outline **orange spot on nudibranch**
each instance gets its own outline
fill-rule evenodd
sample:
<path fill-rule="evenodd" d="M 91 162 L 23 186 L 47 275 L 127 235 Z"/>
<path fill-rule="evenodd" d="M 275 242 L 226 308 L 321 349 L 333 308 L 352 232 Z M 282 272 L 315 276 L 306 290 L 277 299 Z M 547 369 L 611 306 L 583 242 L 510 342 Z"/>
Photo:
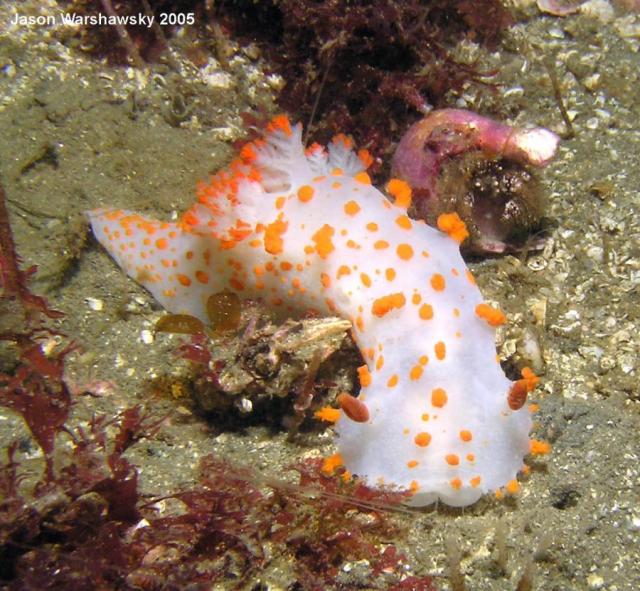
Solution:
<path fill-rule="evenodd" d="M 434 349 L 437 360 L 444 360 L 446 356 L 446 346 L 444 342 L 440 341 L 439 341 L 435 344 Z"/>
<path fill-rule="evenodd" d="M 351 273 L 351 269 L 346 265 L 341 265 L 338 269 L 336 274 L 336 278 L 339 279 L 343 276 L 346 275 L 350 275 Z"/>
<path fill-rule="evenodd" d="M 398 245 L 396 252 L 399 257 L 404 260 L 410 260 L 413 256 L 413 249 L 410 244 L 403 243 Z"/>
<path fill-rule="evenodd" d="M 334 228 L 327 224 L 325 224 L 311 237 L 315 244 L 315 250 L 322 259 L 325 259 L 335 248 L 332 241 L 332 237 L 334 234 Z"/>
<path fill-rule="evenodd" d="M 445 390 L 441 388 L 436 388 L 432 390 L 431 399 L 431 404 L 436 407 L 441 408 L 445 406 L 447 402 L 448 398 Z"/>
<path fill-rule="evenodd" d="M 241 159 L 247 162 L 253 162 L 257 158 L 257 154 L 255 150 L 253 143 L 249 142 L 242 147 L 240 151 L 239 155 Z"/>
<path fill-rule="evenodd" d="M 420 318 L 424 320 L 428 320 L 433 318 L 433 309 L 431 305 L 427 304 L 423 304 L 420 308 L 419 310 L 419 314 Z"/>
<path fill-rule="evenodd" d="M 358 182 L 362 184 L 370 185 L 371 183 L 371 178 L 366 172 L 362 171 L 360 172 L 355 174 L 353 178 Z"/>
<path fill-rule="evenodd" d="M 372 305 L 372 313 L 378 317 L 383 317 L 390 311 L 395 308 L 400 308 L 404 306 L 406 302 L 404 294 L 400 292 L 381 297 L 375 300 Z"/>
<path fill-rule="evenodd" d="M 195 276 L 198 281 L 203 284 L 207 284 L 209 281 L 209 277 L 207 273 L 203 271 L 199 270 L 195 271 Z"/>
<path fill-rule="evenodd" d="M 461 430 L 459 434 L 461 440 L 465 442 L 470 442 L 472 439 L 472 435 L 471 431 L 467 430 Z"/>
<path fill-rule="evenodd" d="M 456 466 L 460 464 L 459 456 L 455 454 L 447 454 L 445 457 L 445 461 L 451 466 Z"/>
<path fill-rule="evenodd" d="M 465 275 L 467 279 L 472 285 L 476 285 L 476 281 L 474 276 L 473 275 L 470 270 L 466 269 L 465 271 Z"/>
<path fill-rule="evenodd" d="M 300 201 L 305 203 L 310 201 L 313 197 L 315 192 L 313 188 L 309 185 L 303 185 L 298 189 L 297 194 Z"/>
<path fill-rule="evenodd" d="M 423 367 L 419 365 L 416 365 L 411 368 L 409 375 L 411 380 L 415 381 L 419 380 L 423 373 Z"/>
<path fill-rule="evenodd" d="M 415 444 L 421 447 L 425 447 L 429 445 L 430 443 L 432 438 L 430 434 L 426 432 L 420 432 L 415 436 L 414 441 Z"/>
<path fill-rule="evenodd" d="M 370 385 L 372 381 L 372 377 L 367 365 L 364 365 L 357 368 L 357 371 L 361 387 L 366 387 Z"/>
<path fill-rule="evenodd" d="M 403 229 L 410 230 L 412 227 L 412 223 L 408 216 L 404 215 L 403 215 L 396 218 L 396 223 L 399 227 Z"/>
<path fill-rule="evenodd" d="M 245 287 L 243 283 L 235 277 L 231 277 L 229 281 L 230 286 L 234 288 L 235 290 L 239 291 L 243 291 Z"/>
<path fill-rule="evenodd" d="M 347 202 L 344 206 L 344 210 L 347 215 L 353 216 L 357 214 L 361 209 L 357 202 L 353 200 Z"/>
<path fill-rule="evenodd" d="M 432 288 L 436 291 L 442 291 L 445 289 L 446 285 L 444 277 L 440 273 L 435 273 L 431 276 L 430 283 Z"/>
<path fill-rule="evenodd" d="M 277 220 L 265 226 L 264 243 L 265 251 L 271 254 L 280 254 L 283 250 L 283 242 L 282 235 L 286 232 L 288 225 L 287 223 L 281 220 Z"/>

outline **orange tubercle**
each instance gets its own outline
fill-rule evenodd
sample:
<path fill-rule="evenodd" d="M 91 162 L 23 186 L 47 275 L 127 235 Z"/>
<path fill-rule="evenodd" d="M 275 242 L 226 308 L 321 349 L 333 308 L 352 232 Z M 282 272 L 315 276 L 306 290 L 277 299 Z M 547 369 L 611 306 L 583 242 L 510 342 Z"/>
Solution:
<path fill-rule="evenodd" d="M 322 465 L 321 470 L 325 475 L 333 475 L 336 469 L 344 465 L 342 456 L 338 453 L 337 453 L 325 458 Z"/>
<path fill-rule="evenodd" d="M 281 114 L 274 117 L 268 125 L 266 129 L 270 132 L 281 131 L 285 133 L 285 135 L 290 136 L 292 133 L 290 122 L 287 116 L 283 114 Z"/>
<path fill-rule="evenodd" d="M 527 399 L 527 394 L 533 391 L 541 379 L 536 376 L 530 368 L 526 367 L 521 370 L 522 379 L 515 381 L 509 391 L 507 400 L 510 409 L 515 411 L 521 409 L 524 405 Z"/>
<path fill-rule="evenodd" d="M 483 319 L 491 326 L 496 327 L 506 323 L 506 315 L 500 310 L 491 306 L 491 305 L 484 303 L 476 305 L 475 312 L 478 317 Z"/>
<path fill-rule="evenodd" d="M 391 179 L 386 186 L 388 193 L 394 197 L 396 205 L 405 209 L 409 208 L 411 204 L 412 194 L 411 187 L 406 182 L 399 179 Z"/>
<path fill-rule="evenodd" d="M 458 214 L 454 212 L 455 213 L 445 213 L 440 215 L 437 220 L 437 225 L 438 229 L 447 234 L 459 244 L 463 242 L 469 235 L 466 225 L 461 219 Z"/>
<path fill-rule="evenodd" d="M 513 383 L 509 391 L 507 399 L 509 408 L 515 411 L 521 409 L 524 405 L 527 399 L 528 390 L 527 389 L 525 380 L 519 380 Z"/>
<path fill-rule="evenodd" d="M 314 413 L 314 417 L 320 420 L 327 422 L 334 423 L 338 421 L 341 415 L 341 413 L 339 409 L 334 408 L 327 406 L 321 408 Z"/>
<path fill-rule="evenodd" d="M 508 493 L 513 496 L 517 494 L 520 490 L 520 485 L 516 479 L 512 479 L 506 484 L 505 488 Z"/>
<path fill-rule="evenodd" d="M 367 407 L 361 400 L 347 393 L 340 393 L 336 399 L 345 415 L 355 422 L 363 423 L 369 421 L 369 412 Z"/>
<path fill-rule="evenodd" d="M 530 453 L 534 455 L 545 455 L 551 452 L 551 446 L 548 442 L 532 439 L 530 442 Z"/>
<path fill-rule="evenodd" d="M 524 367 L 521 371 L 521 376 L 526 382 L 527 388 L 529 392 L 533 391 L 539 382 L 540 378 L 534 374 L 534 372 L 528 367 Z"/>
<path fill-rule="evenodd" d="M 360 149 L 357 154 L 359 159 L 365 168 L 369 168 L 373 163 L 373 158 L 367 149 Z"/>
<path fill-rule="evenodd" d="M 357 371 L 361 387 L 366 387 L 370 385 L 372 381 L 372 377 L 367 365 L 364 365 L 357 368 Z"/>

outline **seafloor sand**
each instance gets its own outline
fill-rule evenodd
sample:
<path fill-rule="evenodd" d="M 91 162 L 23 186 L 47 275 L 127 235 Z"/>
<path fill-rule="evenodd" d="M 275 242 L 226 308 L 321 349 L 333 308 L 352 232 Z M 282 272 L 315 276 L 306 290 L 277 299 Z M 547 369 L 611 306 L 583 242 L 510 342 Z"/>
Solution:
<path fill-rule="evenodd" d="M 513 589 L 524 565 L 544 535 L 551 546 L 537 565 L 536 588 L 547 590 L 590 589 L 631 590 L 640 588 L 640 433 L 638 372 L 640 296 L 640 15 L 619 14 L 607 23 L 595 16 L 542 17 L 533 7 L 487 62 L 499 67 L 503 88 L 493 101 L 502 101 L 517 123 L 533 122 L 561 132 L 564 128 L 543 60 L 554 59 L 576 136 L 562 143 L 557 157 L 545 173 L 551 235 L 543 252 L 522 260 L 508 255 L 472 265 L 486 298 L 500 303 L 512 322 L 500 335 L 502 357 L 510 357 L 525 333 L 541 347 L 544 360 L 538 433 L 553 442 L 553 453 L 538 464 L 515 501 L 484 500 L 463 512 L 432 508 L 396 518 L 410 526 L 408 538 L 398 543 L 415 574 L 432 574 L 440 588 L 448 588 L 443 538 L 451 534 L 459 540 L 468 589 Z M 272 474 L 299 457 L 332 452 L 330 432 L 311 434 L 299 442 L 260 426 L 228 432 L 197 417 L 180 401 L 149 399 L 146 385 L 153 377 L 185 371 L 173 354 L 180 337 L 151 334 L 161 312 L 142 289 L 125 277 L 87 234 L 81 212 L 102 205 L 115 205 L 168 218 L 191 204 L 195 182 L 226 163 L 232 154 L 231 141 L 242 135 L 239 112 L 270 104 L 280 80 L 263 75 L 253 50 L 236 49 L 227 72 L 212 65 L 205 73 L 186 67 L 181 76 L 162 65 L 143 72 L 105 66 L 64 45 L 68 32 L 58 27 L 9 27 L 16 2 L 0 4 L 0 174 L 7 193 L 17 245 L 26 265 L 39 265 L 34 291 L 45 294 L 52 306 L 67 313 L 59 327 L 83 348 L 68 361 L 69 378 L 78 384 L 107 379 L 115 384 L 107 397 L 86 399 L 77 407 L 75 420 L 84 420 L 90 412 L 113 412 L 137 402 L 158 405 L 172 417 L 157 439 L 138 443 L 129 456 L 139 466 L 143 491 L 159 495 L 193 484 L 198 458 L 213 451 Z M 493 533 L 502 515 L 508 524 L 510 559 L 506 577 L 494 565 Z M 19 420 L 3 411 L 0 420 L 1 445 L 26 434 Z M 262 578 L 273 589 L 285 589 L 291 575 L 278 567 Z M 367 588 L 367 570 L 362 566 L 350 570 L 352 587 Z M 19 4 L 31 10 L 42 2 Z M 468 46 L 460 50 L 472 55 L 476 50 Z"/>

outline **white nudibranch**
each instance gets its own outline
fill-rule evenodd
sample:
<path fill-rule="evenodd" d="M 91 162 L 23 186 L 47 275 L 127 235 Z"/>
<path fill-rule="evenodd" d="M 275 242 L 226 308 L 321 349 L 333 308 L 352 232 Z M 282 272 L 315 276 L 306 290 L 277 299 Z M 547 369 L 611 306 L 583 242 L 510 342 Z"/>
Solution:
<path fill-rule="evenodd" d="M 495 355 L 495 327 L 504 321 L 504 314 L 486 304 L 458 250 L 466 235 L 466 229 L 456 214 L 440 215 L 437 230 L 407 216 L 412 194 L 408 184 L 393 179 L 386 187 L 389 198 L 373 186 L 365 170 L 372 160 L 367 151 L 354 152 L 351 139 L 339 134 L 326 149 L 316 144 L 304 151 L 300 125 L 292 126 L 284 115 L 271 121 L 264 138 L 245 145 L 238 159 L 197 189 L 197 202 L 175 223 L 156 221 L 125 210 L 100 209 L 87 212 L 94 234 L 125 272 L 145 287 L 170 313 L 191 315 L 207 322 L 206 301 L 212 294 L 229 289 L 244 298 L 260 298 L 286 315 L 308 312 L 337 315 L 352 321 L 354 338 L 367 364 L 359 368 L 360 395 L 340 397 L 341 409 L 322 409 L 317 416 L 335 422 L 339 452 L 325 463 L 327 470 L 339 465 L 371 485 L 391 485 L 412 490 L 412 505 L 426 505 L 438 499 L 452 506 L 469 505 L 488 492 L 517 490 L 517 475 L 527 454 L 548 452 L 546 444 L 528 439 L 532 421 L 524 400 L 538 379 L 530 373 L 514 383 L 506 378 Z"/>

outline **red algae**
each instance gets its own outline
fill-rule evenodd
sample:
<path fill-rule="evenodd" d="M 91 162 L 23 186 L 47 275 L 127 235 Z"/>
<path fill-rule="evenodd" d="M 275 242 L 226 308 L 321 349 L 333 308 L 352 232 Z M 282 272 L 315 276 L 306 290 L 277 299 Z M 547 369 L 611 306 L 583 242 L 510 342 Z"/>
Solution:
<path fill-rule="evenodd" d="M 279 96 L 279 106 L 307 124 L 308 133 L 323 144 L 339 132 L 352 134 L 358 143 L 380 158 L 399 131 L 433 105 L 443 106 L 446 92 L 461 90 L 465 84 L 484 85 L 487 74 L 455 60 L 450 49 L 459 41 L 467 37 L 490 48 L 495 47 L 501 33 L 513 20 L 500 1 L 432 0 L 426 2 L 415 0 L 340 1 L 300 2 L 293 0 L 255 2 L 239 0 L 218 5 L 218 16 L 238 38 L 258 43 L 275 68 L 287 81 L 286 90 Z"/>

